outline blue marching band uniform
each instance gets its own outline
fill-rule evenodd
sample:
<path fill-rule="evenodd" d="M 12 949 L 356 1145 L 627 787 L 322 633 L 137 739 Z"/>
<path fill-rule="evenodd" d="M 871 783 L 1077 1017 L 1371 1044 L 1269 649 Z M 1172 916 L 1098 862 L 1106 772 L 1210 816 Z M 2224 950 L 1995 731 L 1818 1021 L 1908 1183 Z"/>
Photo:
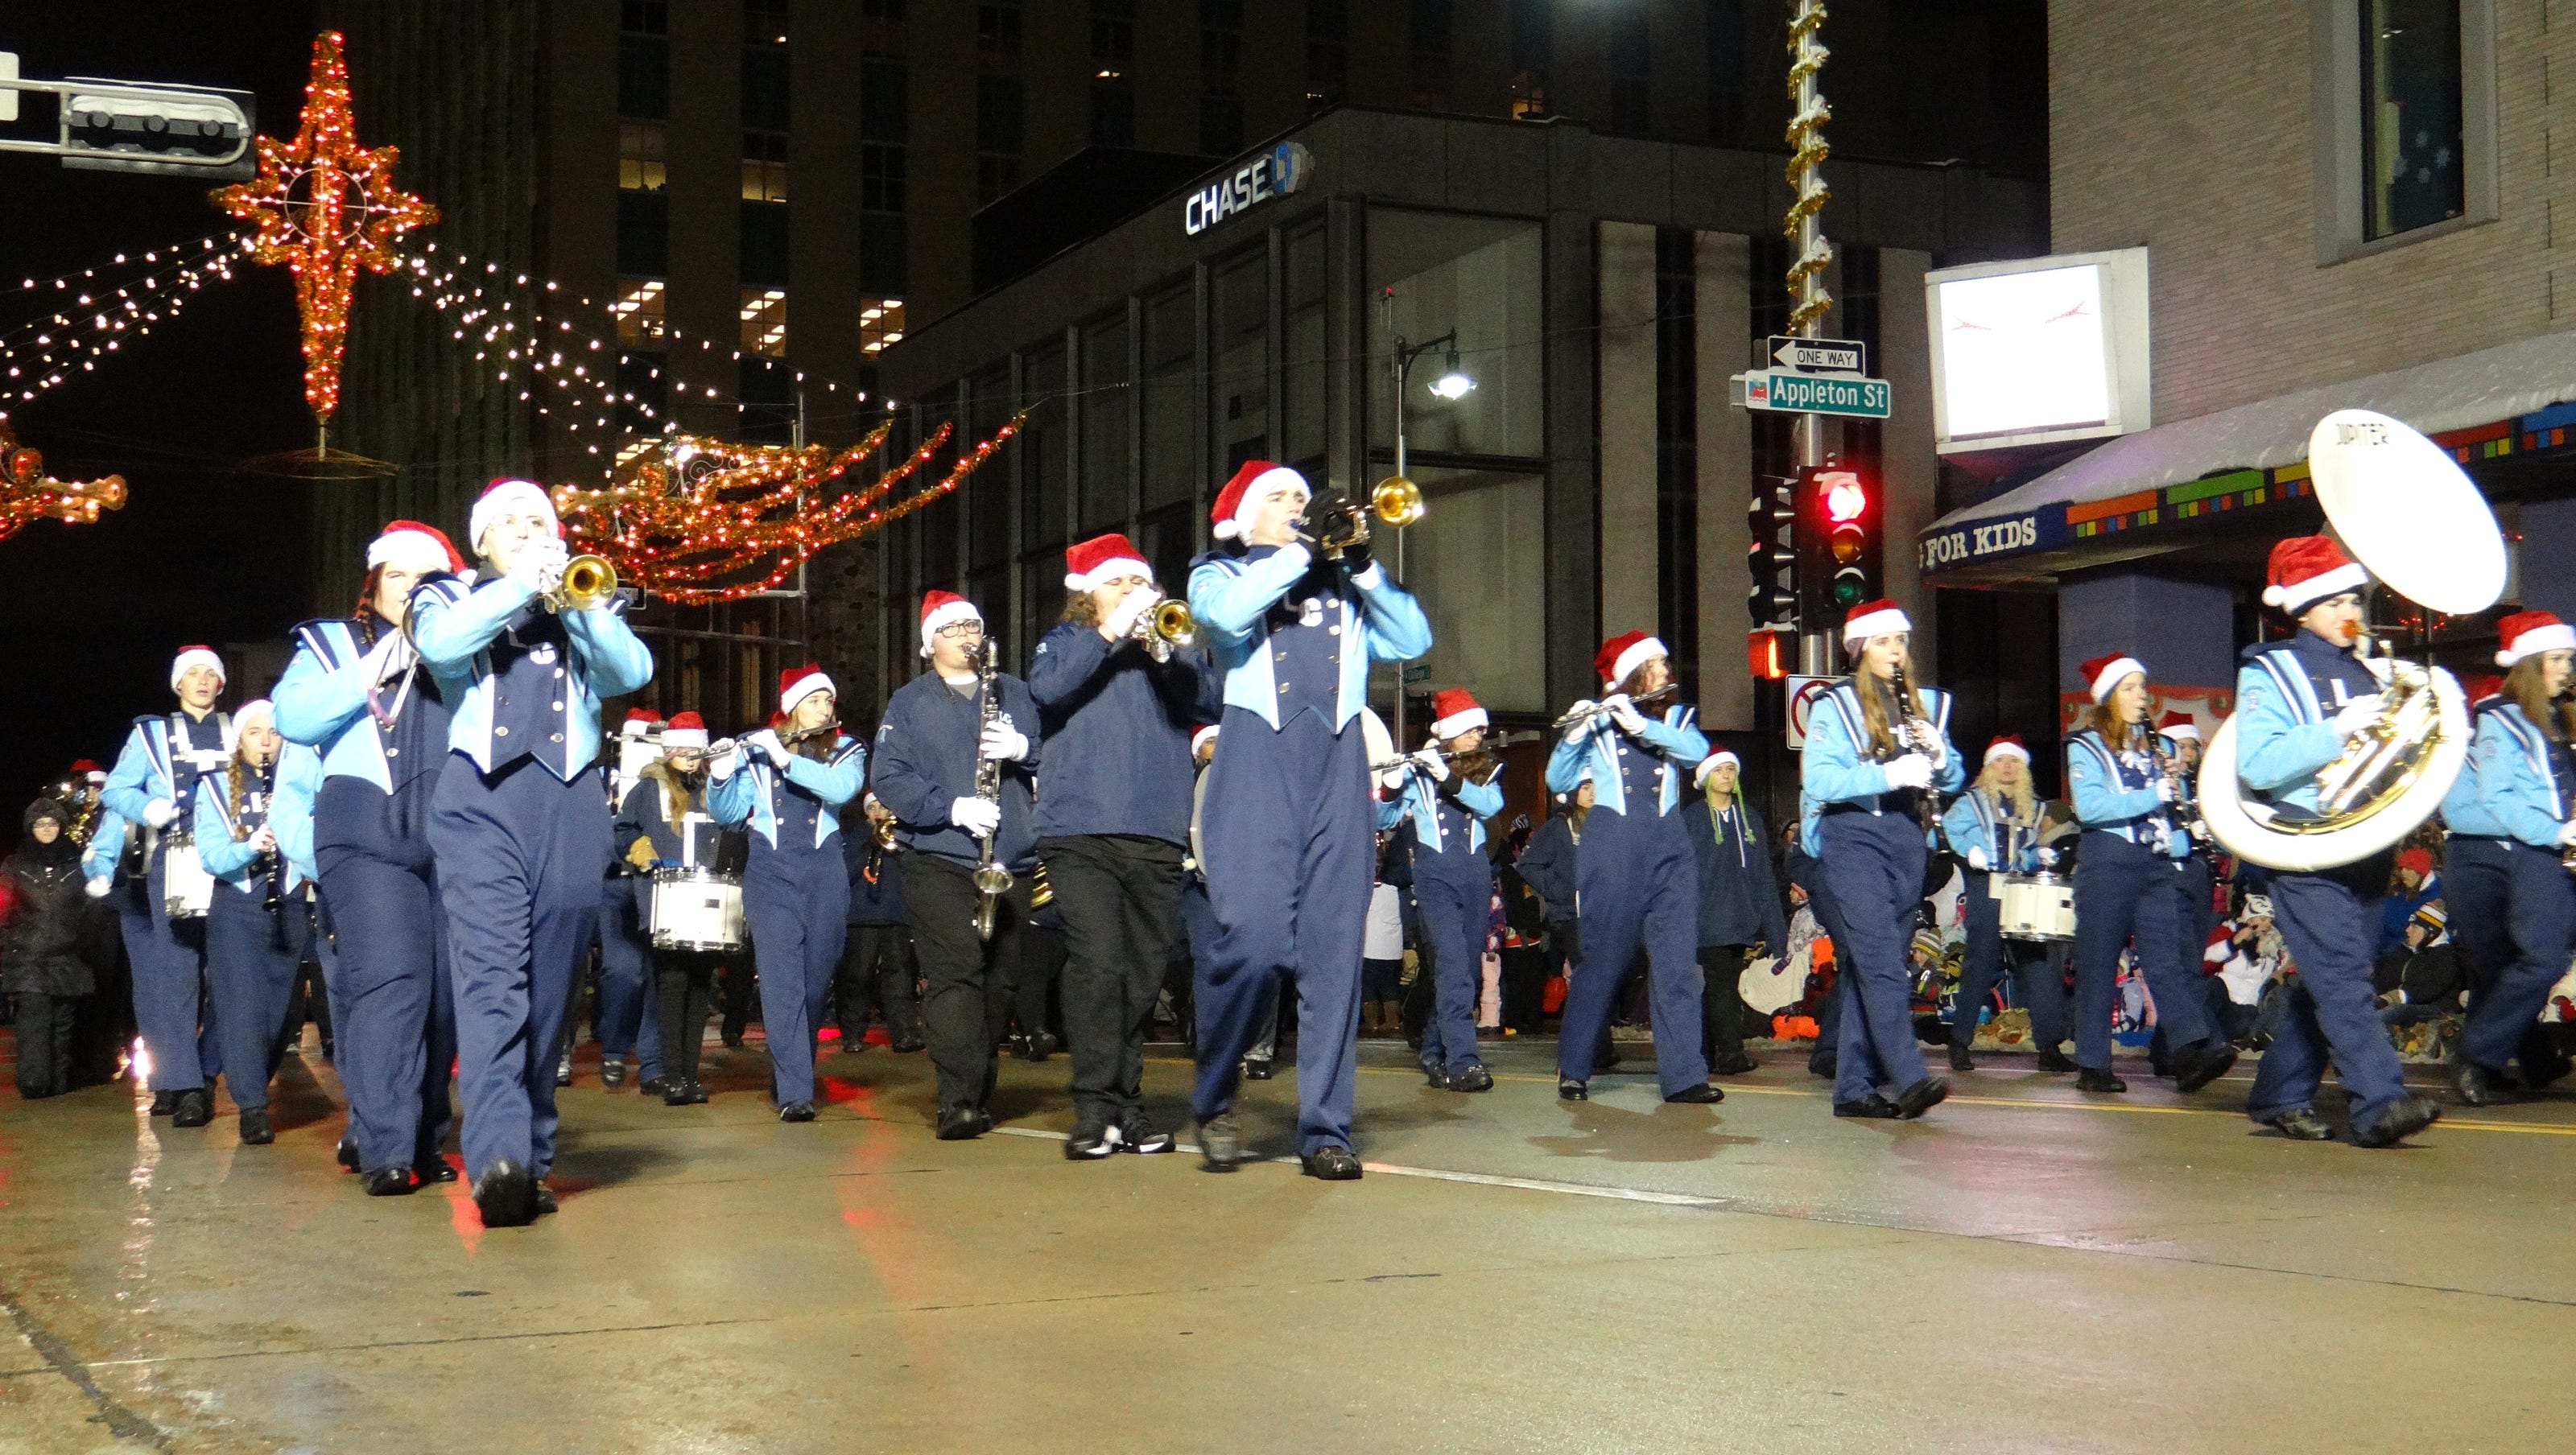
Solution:
<path fill-rule="evenodd" d="M 1950 1042 L 1954 1069 L 1973 1069 L 1962 1064 L 1975 1037 L 1982 1008 L 1999 976 L 2009 974 L 2016 1002 L 2027 1009 L 2043 1070 L 2054 1069 L 2066 1034 L 2067 1001 L 2061 982 L 2040 943 L 2001 934 L 2000 876 L 2036 873 L 2043 867 L 2035 822 L 2017 822 L 1986 792 L 1971 785 L 1941 817 L 1944 842 L 1962 862 L 1962 906 L 1965 953 L 1953 1011 Z M 2028 762 L 2029 753 L 2017 738 L 1999 738 L 1985 751 L 1987 764 L 2008 753 Z"/>
<path fill-rule="evenodd" d="M 1413 883 L 1427 968 L 1434 980 L 1434 1010 L 1426 1026 L 1419 1061 L 1433 1087 L 1479 1093 L 1494 1085 L 1477 1049 L 1476 1014 L 1484 948 L 1489 931 L 1494 875 L 1483 824 L 1503 808 L 1503 792 L 1494 781 L 1472 781 L 1437 758 L 1437 747 L 1408 757 L 1389 773 L 1396 792 L 1380 804 L 1378 828 L 1408 832 Z M 1433 735 L 1447 739 L 1486 725 L 1487 714 L 1461 689 L 1436 696 Z"/>
<path fill-rule="evenodd" d="M 193 804 L 193 837 L 203 868 L 215 879 L 206 916 L 206 960 L 212 1021 L 228 1090 L 242 1114 L 242 1140 L 260 1145 L 274 1139 L 265 1118 L 267 1086 L 285 1052 L 284 1027 L 293 984 L 306 948 L 309 922 L 301 903 L 311 866 L 310 821 L 277 823 L 274 803 L 282 791 L 309 799 L 322 762 L 309 748 L 289 743 L 265 766 L 239 759 L 225 770 L 200 776 Z M 269 702 L 254 702 L 235 714 L 236 732 L 274 716 Z M 236 773 L 241 781 L 237 802 L 232 787 Z"/>

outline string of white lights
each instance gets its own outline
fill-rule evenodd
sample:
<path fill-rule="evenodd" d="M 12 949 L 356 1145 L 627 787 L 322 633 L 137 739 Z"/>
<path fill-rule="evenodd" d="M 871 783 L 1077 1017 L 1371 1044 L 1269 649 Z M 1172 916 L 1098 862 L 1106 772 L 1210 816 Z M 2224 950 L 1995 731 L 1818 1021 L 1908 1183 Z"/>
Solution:
<path fill-rule="evenodd" d="M 246 247 L 239 235 L 222 235 L 176 250 L 155 250 L 139 255 L 152 269 L 116 288 L 80 289 L 63 279 L 21 284 L 20 293 L 65 294 L 54 312 L 0 334 L 0 398 L 28 402 L 82 373 L 94 372 L 103 355 L 118 352 L 127 336 L 148 336 L 153 326 L 177 317 L 190 296 L 210 282 L 231 280 Z M 96 268 L 78 275 L 95 286 Z M 117 264 L 125 263 L 130 255 L 118 254 Z"/>

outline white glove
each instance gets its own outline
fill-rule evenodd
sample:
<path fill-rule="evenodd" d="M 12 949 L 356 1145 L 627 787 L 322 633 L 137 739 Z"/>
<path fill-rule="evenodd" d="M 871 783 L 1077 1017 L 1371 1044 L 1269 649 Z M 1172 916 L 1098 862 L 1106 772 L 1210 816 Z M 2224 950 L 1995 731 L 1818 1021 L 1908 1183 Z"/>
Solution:
<path fill-rule="evenodd" d="M 1101 627 L 1103 635 L 1113 641 L 1123 639 L 1131 635 L 1138 619 L 1159 600 L 1160 594 L 1149 586 L 1138 586 L 1129 590 L 1104 618 Z"/>
<path fill-rule="evenodd" d="M 263 825 L 248 841 L 254 852 L 266 853 L 274 851 L 276 847 L 276 839 L 272 828 Z"/>
<path fill-rule="evenodd" d="M 1029 750 L 1029 740 L 1025 735 L 998 718 L 984 729 L 979 742 L 979 754 L 982 759 L 994 761 L 1018 761 L 1024 758 Z"/>
<path fill-rule="evenodd" d="M 2153 787 L 2160 803 L 2171 804 L 2175 797 L 2175 784 L 2171 778 L 2159 777 Z"/>
<path fill-rule="evenodd" d="M 792 755 L 774 731 L 764 730 L 753 735 L 749 741 L 761 749 L 775 767 L 783 769 L 788 763 Z"/>
<path fill-rule="evenodd" d="M 743 754 L 737 749 L 713 757 L 709 760 L 707 770 L 711 781 L 720 782 L 728 780 L 740 769 L 743 761 Z"/>
<path fill-rule="evenodd" d="M 2576 846 L 2576 820 L 2563 825 L 2558 837 L 2557 843 L 2563 847 Z"/>
<path fill-rule="evenodd" d="M 1986 850 L 1980 847 L 1970 847 L 1965 858 L 1970 869 L 1982 872 L 1989 869 L 1990 863 Z"/>
<path fill-rule="evenodd" d="M 2394 660 L 2391 656 L 2360 658 L 2361 663 L 2384 687 L 2389 686 L 2393 678 Z"/>
<path fill-rule="evenodd" d="M 529 541 L 515 560 L 509 575 L 525 583 L 538 594 L 550 593 L 560 586 L 564 566 L 569 559 L 559 540 L 540 538 Z"/>
<path fill-rule="evenodd" d="M 2206 843 L 2210 838 L 2210 830 L 2206 821 L 2202 819 L 2194 819 L 2186 830 L 2193 839 Z"/>
<path fill-rule="evenodd" d="M 1890 789 L 1929 789 L 1932 780 L 1933 764 L 1929 758 L 1919 753 L 1908 753 L 1883 765 Z"/>
<path fill-rule="evenodd" d="M 1410 774 L 1410 759 L 1400 760 L 1377 774 L 1377 780 L 1383 789 L 1390 793 L 1401 792 Z"/>
<path fill-rule="evenodd" d="M 155 798 L 146 805 L 143 817 L 147 825 L 155 829 L 166 827 L 175 815 L 174 807 L 169 800 Z"/>
<path fill-rule="evenodd" d="M 2040 848 L 2034 851 L 2036 860 L 2043 868 L 2053 867 L 2059 860 L 2059 852 L 2049 848 Z"/>
<path fill-rule="evenodd" d="M 86 894 L 92 898 L 103 898 L 110 893 L 112 886 L 112 878 L 108 875 L 98 875 L 87 878 L 84 886 Z"/>
<path fill-rule="evenodd" d="M 2375 721 L 2381 708 L 2381 696 L 2374 693 L 2351 699 L 2336 714 L 2332 721 L 2338 736 L 2350 737 Z"/>
<path fill-rule="evenodd" d="M 1626 694 L 1615 694 L 1603 701 L 1614 723 L 1622 730 L 1633 735 L 1642 735 L 1648 724 L 1647 719 L 1635 709 Z"/>
<path fill-rule="evenodd" d="M 1592 731 L 1596 720 L 1588 711 L 1598 705 L 1589 699 L 1578 700 L 1569 710 L 1568 716 L 1579 719 L 1564 729 L 1563 738 L 1569 742 L 1576 741 Z"/>
<path fill-rule="evenodd" d="M 362 660 L 363 678 L 371 685 L 381 684 L 405 672 L 417 659 L 408 637 L 399 631 L 386 633 Z"/>
<path fill-rule="evenodd" d="M 1412 755 L 1414 761 L 1422 766 L 1435 782 L 1446 781 L 1451 773 L 1450 765 L 1439 749 L 1425 748 Z"/>
<path fill-rule="evenodd" d="M 1000 815 L 999 804 L 968 796 L 955 799 L 950 810 L 951 821 L 978 839 L 989 838 L 997 831 Z"/>

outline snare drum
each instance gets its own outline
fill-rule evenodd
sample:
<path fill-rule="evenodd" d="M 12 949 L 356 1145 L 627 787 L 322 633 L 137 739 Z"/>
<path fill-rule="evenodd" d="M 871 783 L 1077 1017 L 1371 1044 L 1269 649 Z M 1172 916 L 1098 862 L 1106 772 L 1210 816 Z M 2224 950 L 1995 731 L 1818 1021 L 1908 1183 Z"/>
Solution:
<path fill-rule="evenodd" d="M 203 868 L 195 844 L 186 840 L 165 840 L 163 852 L 163 908 L 166 921 L 203 919 L 210 907 L 214 884 L 212 876 Z"/>
<path fill-rule="evenodd" d="M 656 949 L 707 952 L 739 952 L 747 939 L 740 878 L 701 868 L 666 867 L 654 870 L 649 915 L 650 942 Z"/>
<path fill-rule="evenodd" d="M 2076 923 L 2071 884 L 2059 876 L 2045 873 L 2033 875 L 1996 875 L 2000 928 L 2003 937 L 2046 942 L 2073 941 Z"/>

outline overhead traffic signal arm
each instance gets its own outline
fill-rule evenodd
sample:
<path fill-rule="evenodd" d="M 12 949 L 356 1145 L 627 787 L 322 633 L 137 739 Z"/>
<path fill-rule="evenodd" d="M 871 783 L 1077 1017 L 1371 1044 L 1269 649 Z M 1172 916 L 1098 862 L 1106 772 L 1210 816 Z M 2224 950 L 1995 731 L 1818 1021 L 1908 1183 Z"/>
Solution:
<path fill-rule="evenodd" d="M 21 93 L 52 95 L 56 99 L 57 119 L 53 140 L 0 135 L 0 150 L 56 156 L 69 168 L 189 175 L 207 179 L 242 180 L 257 174 L 252 130 L 256 98 L 244 91 L 87 78 L 49 81 L 18 78 L 15 54 L 0 52 L 0 121 L 15 120 Z"/>

